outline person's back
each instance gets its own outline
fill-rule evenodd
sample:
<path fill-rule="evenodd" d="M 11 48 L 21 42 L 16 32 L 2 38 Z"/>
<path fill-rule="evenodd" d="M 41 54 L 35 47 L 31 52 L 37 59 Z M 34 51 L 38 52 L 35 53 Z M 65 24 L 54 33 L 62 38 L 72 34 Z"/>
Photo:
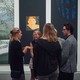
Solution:
<path fill-rule="evenodd" d="M 48 40 L 43 39 L 39 39 L 34 48 L 35 56 L 34 55 L 35 59 L 34 62 L 36 65 L 37 71 L 37 75 L 42 76 L 48 75 L 55 71 L 56 71 L 58 64 L 58 59 L 60 59 L 61 50 L 61 46 L 60 48 L 59 42 L 48 42 Z M 36 50 L 37 48 L 37 52 Z"/>
<path fill-rule="evenodd" d="M 54 29 L 55 29 L 53 25 L 54 24 L 48 23 L 44 25 L 43 30 L 43 34 L 41 38 L 41 39 L 38 40 L 35 45 L 33 50 L 34 52 L 33 63 L 33 67 L 35 71 L 35 75 L 37 75 L 39 80 L 57 80 L 57 75 L 58 77 L 57 72 L 57 68 L 59 64 L 60 59 L 61 55 L 60 57 L 61 53 L 61 48 L 58 41 L 57 42 L 57 37 L 55 37 L 55 33 Z"/>

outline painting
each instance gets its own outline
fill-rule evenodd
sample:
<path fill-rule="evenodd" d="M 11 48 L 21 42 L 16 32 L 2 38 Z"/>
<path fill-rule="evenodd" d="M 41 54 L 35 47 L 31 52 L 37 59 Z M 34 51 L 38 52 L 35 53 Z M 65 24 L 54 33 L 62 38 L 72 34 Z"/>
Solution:
<path fill-rule="evenodd" d="M 0 64 L 7 64 L 8 62 L 8 52 L 9 38 L 10 31 L 13 27 L 14 23 L 14 0 L 0 0 Z"/>
<path fill-rule="evenodd" d="M 39 23 L 39 16 L 26 16 L 26 31 L 35 30 L 39 30 L 39 26 L 40 28 Z"/>

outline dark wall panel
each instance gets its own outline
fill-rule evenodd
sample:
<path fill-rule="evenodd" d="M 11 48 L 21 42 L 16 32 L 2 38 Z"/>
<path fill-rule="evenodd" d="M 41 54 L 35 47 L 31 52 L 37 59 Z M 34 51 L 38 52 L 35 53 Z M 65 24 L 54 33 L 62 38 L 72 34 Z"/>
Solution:
<path fill-rule="evenodd" d="M 39 16 L 39 20 L 40 30 L 42 33 L 42 28 L 45 22 L 45 2 L 46 4 L 45 0 L 19 0 L 19 12 L 20 16 L 19 14 L 20 20 L 20 27 L 22 31 L 23 36 L 22 37 L 21 41 L 23 46 L 28 45 L 29 45 L 33 38 L 32 37 L 33 30 L 31 31 L 26 31 L 26 16 Z M 30 62 L 29 61 L 30 56 L 29 51 L 28 49 L 28 52 L 25 57 L 26 58 L 24 58 L 26 63 Z"/>
<path fill-rule="evenodd" d="M 68 23 L 70 22 L 74 27 L 75 31 L 74 32 L 75 37 L 77 38 L 77 2 L 79 1 L 75 0 L 52 0 L 51 3 L 51 9 L 52 7 L 51 12 L 51 21 L 54 25 L 55 24 L 56 27 L 58 31 L 60 37 L 61 35 L 63 38 L 62 34 L 61 30 L 62 31 L 63 24 Z"/>

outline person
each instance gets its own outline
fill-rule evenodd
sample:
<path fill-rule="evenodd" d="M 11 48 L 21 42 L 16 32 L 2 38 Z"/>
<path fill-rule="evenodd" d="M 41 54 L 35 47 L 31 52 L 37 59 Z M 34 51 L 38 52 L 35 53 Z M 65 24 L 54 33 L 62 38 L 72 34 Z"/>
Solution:
<path fill-rule="evenodd" d="M 77 43 L 76 39 L 73 34 L 74 29 L 72 25 L 69 23 L 68 24 L 64 24 L 63 28 L 63 32 L 62 30 L 64 37 L 65 35 L 67 39 L 65 41 L 62 48 L 61 61 L 60 71 L 58 80 L 74 80 L 74 72 L 76 72 L 77 68 L 77 60 L 76 62 L 77 58 Z"/>
<path fill-rule="evenodd" d="M 31 56 L 29 65 L 31 72 L 31 80 L 35 80 L 34 74 L 33 63 L 33 55 L 34 57 L 33 48 L 34 46 L 37 41 L 41 36 L 41 32 L 39 30 L 35 30 L 33 33 L 33 41 L 30 42 L 30 48 L 31 46 L 30 52 Z"/>
<path fill-rule="evenodd" d="M 55 29 L 55 34 L 61 47 L 61 50 L 64 42 L 66 42 L 64 41 L 66 40 L 58 36 L 58 32 L 56 28 Z M 59 75 L 59 67 L 60 69 L 59 65 L 57 69 L 58 77 Z"/>
<path fill-rule="evenodd" d="M 55 34 L 58 39 L 59 43 L 62 49 L 63 44 L 65 41 L 66 40 L 60 37 L 58 37 L 58 32 L 56 28 L 55 29 Z"/>
<path fill-rule="evenodd" d="M 33 49 L 34 54 L 33 61 L 33 65 L 35 76 L 36 77 L 37 75 L 38 80 L 57 80 L 58 75 L 57 74 L 57 68 L 60 62 L 58 61 L 60 61 L 61 49 L 60 45 L 56 37 L 55 36 L 55 30 L 53 29 L 55 29 L 53 24 L 49 23 L 48 23 L 44 25 L 43 30 L 43 34 L 41 38 L 39 39 L 38 40 L 35 45 Z"/>
<path fill-rule="evenodd" d="M 28 46 L 26 46 L 22 49 L 24 50 L 22 50 L 21 42 L 20 41 L 22 34 L 20 29 L 18 28 L 13 28 L 10 32 L 10 36 L 9 49 L 9 61 L 11 72 L 11 74 L 12 80 L 25 80 L 25 77 L 23 67 L 23 55 L 27 52 Z"/>
<path fill-rule="evenodd" d="M 26 30 L 39 30 L 39 26 L 36 22 L 36 16 L 29 16 L 28 19 L 26 27 Z"/>

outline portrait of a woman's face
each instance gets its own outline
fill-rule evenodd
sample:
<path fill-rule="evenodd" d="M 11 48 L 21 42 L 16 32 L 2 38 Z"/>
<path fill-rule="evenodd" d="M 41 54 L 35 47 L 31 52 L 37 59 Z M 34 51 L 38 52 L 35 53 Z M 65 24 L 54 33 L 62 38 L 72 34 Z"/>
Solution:
<path fill-rule="evenodd" d="M 39 30 L 39 16 L 27 16 L 26 19 L 26 31 L 35 30 Z"/>

